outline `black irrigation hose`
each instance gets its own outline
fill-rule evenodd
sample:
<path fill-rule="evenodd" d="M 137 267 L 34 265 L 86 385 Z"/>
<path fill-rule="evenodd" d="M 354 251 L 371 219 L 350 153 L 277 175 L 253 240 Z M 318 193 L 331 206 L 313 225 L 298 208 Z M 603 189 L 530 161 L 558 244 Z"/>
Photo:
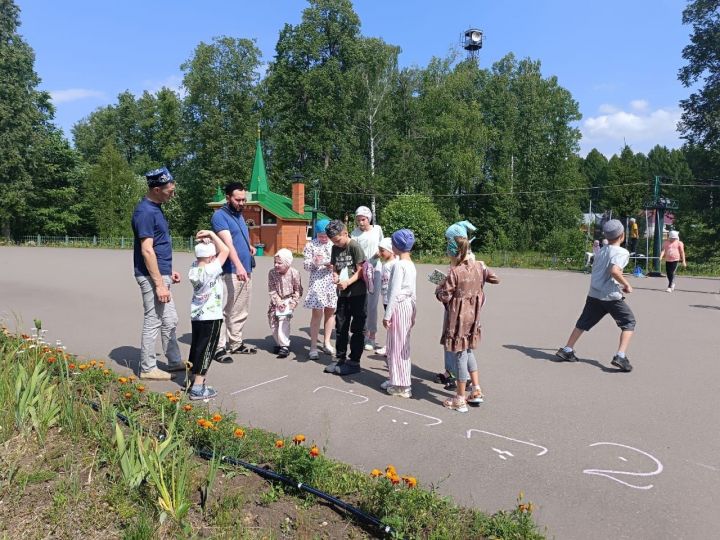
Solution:
<path fill-rule="evenodd" d="M 352 515 L 360 521 L 375 528 L 385 536 L 392 536 L 394 532 L 390 526 L 382 523 L 379 519 L 346 502 L 327 493 L 266 468 L 261 467 L 230 456 L 221 456 L 220 460 L 225 463 L 244 468 L 253 472 L 266 479 L 279 482 L 313 495 Z M 193 448 L 194 452 L 203 459 L 210 460 L 214 459 L 214 452 L 207 450 Z M 125 415 L 116 410 L 115 416 L 126 425 L 130 427 L 130 419 Z M 98 404 L 88 400 L 84 400 L 98 413 L 100 409 Z"/>

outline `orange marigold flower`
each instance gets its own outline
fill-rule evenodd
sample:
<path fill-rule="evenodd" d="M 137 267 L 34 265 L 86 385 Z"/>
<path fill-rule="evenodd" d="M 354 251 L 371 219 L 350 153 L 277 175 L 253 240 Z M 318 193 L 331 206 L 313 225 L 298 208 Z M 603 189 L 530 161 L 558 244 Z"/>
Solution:
<path fill-rule="evenodd" d="M 285 444 L 284 440 L 276 440 L 275 443 L 275 447 L 278 448 L 283 448 Z"/>
<path fill-rule="evenodd" d="M 415 488 L 417 485 L 417 479 L 411 476 L 403 476 L 402 479 L 406 484 L 409 488 Z"/>
<path fill-rule="evenodd" d="M 170 392 L 167 392 L 164 394 L 167 399 L 173 398 L 174 394 Z"/>
<path fill-rule="evenodd" d="M 381 476 L 384 474 L 378 469 L 373 469 L 370 474 L 372 476 L 370 477 L 376 478 Z"/>
<path fill-rule="evenodd" d="M 241 428 L 236 428 L 234 431 L 234 436 L 238 438 L 243 438 L 245 435 L 245 431 Z"/>
<path fill-rule="evenodd" d="M 106 376 L 110 374 L 110 370 L 106 369 L 102 371 L 103 375 L 107 375 Z"/>
<path fill-rule="evenodd" d="M 187 412 L 191 411 L 193 407 L 189 404 L 187 404 L 183 406 L 183 410 Z"/>
<path fill-rule="evenodd" d="M 48 363 L 52 364 L 56 362 L 57 358 L 53 356 L 49 356 L 47 360 Z"/>
<path fill-rule="evenodd" d="M 312 458 L 315 458 L 319 456 L 320 455 L 320 451 L 318 447 L 315 445 L 313 445 L 310 450 L 309 453 Z"/>
<path fill-rule="evenodd" d="M 133 382 L 136 378 L 134 375 L 130 375 L 128 378 L 129 381 Z"/>
<path fill-rule="evenodd" d="M 87 370 L 89 366 L 86 364 L 81 364 L 78 366 L 81 371 Z"/>
<path fill-rule="evenodd" d="M 101 360 L 98 364 L 99 369 L 100 368 L 104 368 L 105 367 L 105 363 L 102 361 Z"/>
<path fill-rule="evenodd" d="M 126 392 L 124 395 L 124 396 L 126 399 L 130 399 L 132 397 L 132 393 L 130 392 Z"/>
<path fill-rule="evenodd" d="M 138 392 L 142 392 L 141 393 L 145 391 L 145 387 L 142 385 L 138 385 L 137 388 Z"/>
<path fill-rule="evenodd" d="M 221 421 L 222 420 L 222 416 L 219 414 L 217 413 L 213 415 L 212 420 L 213 422 L 217 423 Z"/>
<path fill-rule="evenodd" d="M 173 403 L 177 403 L 179 400 L 179 398 L 175 396 L 171 396 L 169 399 L 170 402 Z"/>
<path fill-rule="evenodd" d="M 95 367 L 97 363 L 97 361 L 95 360 L 91 360 L 89 363 L 89 364 L 91 367 Z"/>
<path fill-rule="evenodd" d="M 392 465 L 388 465 L 385 470 L 386 473 L 392 475 L 397 475 L 397 471 L 395 467 Z"/>
<path fill-rule="evenodd" d="M 305 441 L 306 439 L 307 438 L 303 435 L 301 434 L 297 434 L 293 439 L 294 444 L 298 445 Z"/>
<path fill-rule="evenodd" d="M 204 418 L 199 418 L 198 420 L 197 418 L 197 423 L 200 427 L 204 427 L 204 425 L 206 421 Z"/>
<path fill-rule="evenodd" d="M 68 368 L 72 370 L 72 369 L 76 369 L 74 368 L 76 367 L 74 363 L 70 363 L 68 366 Z"/>
<path fill-rule="evenodd" d="M 128 378 L 124 377 L 120 377 L 119 376 L 118 381 L 120 384 L 124 384 L 128 382 Z"/>
<path fill-rule="evenodd" d="M 393 485 L 395 485 L 399 484 L 401 480 L 399 476 L 395 475 L 392 475 L 389 479 Z"/>

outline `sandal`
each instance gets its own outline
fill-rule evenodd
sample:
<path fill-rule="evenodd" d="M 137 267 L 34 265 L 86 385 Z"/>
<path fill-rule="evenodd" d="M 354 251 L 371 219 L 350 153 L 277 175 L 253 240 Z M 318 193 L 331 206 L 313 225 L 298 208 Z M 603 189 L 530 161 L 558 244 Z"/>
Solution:
<path fill-rule="evenodd" d="M 474 406 L 478 406 L 482 403 L 484 403 L 484 397 L 480 387 L 478 386 L 473 386 L 469 395 L 466 400 L 468 404 Z"/>
<path fill-rule="evenodd" d="M 230 352 L 233 354 L 257 354 L 257 349 L 250 345 L 244 344 L 246 343 L 242 343 Z"/>
<path fill-rule="evenodd" d="M 460 396 L 456 396 L 446 399 L 443 403 L 444 407 L 463 413 L 467 413 L 469 409 L 468 410 L 467 404 L 464 398 Z"/>
<path fill-rule="evenodd" d="M 441 372 L 443 373 L 437 373 L 434 378 L 434 382 L 442 384 L 447 384 L 451 381 L 454 381 L 455 377 L 452 375 L 447 376 L 446 372 Z"/>

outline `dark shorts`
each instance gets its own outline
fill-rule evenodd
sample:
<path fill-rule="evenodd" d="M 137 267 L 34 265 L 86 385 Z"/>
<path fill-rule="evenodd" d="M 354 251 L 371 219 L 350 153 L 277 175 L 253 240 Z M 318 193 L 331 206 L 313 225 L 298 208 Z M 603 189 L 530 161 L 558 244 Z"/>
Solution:
<path fill-rule="evenodd" d="M 586 331 L 592 329 L 606 314 L 610 314 L 620 329 L 630 331 L 634 330 L 636 322 L 633 312 L 624 300 L 601 300 L 588 296 L 583 311 L 576 324 L 576 328 Z"/>

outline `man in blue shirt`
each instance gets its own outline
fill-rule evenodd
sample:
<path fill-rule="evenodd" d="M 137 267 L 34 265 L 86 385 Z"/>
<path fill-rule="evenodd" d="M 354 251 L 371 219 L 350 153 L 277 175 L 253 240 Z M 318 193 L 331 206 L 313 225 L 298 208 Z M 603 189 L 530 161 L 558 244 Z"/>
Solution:
<path fill-rule="evenodd" d="M 249 314 L 252 281 L 251 276 L 253 268 L 255 249 L 250 243 L 249 232 L 242 213 L 247 199 L 244 185 L 238 182 L 232 182 L 225 186 L 226 203 L 214 213 L 211 219 L 212 229 L 230 249 L 230 254 L 223 267 L 224 297 L 225 301 L 224 312 L 224 328 L 221 334 L 214 360 L 223 363 L 231 363 L 234 359 L 229 355 L 234 353 L 249 354 L 257 353 L 256 348 L 244 343 L 242 331 Z"/>
<path fill-rule="evenodd" d="M 185 367 L 182 361 L 176 337 L 176 329 L 178 317 L 170 291 L 170 284 L 180 282 L 180 273 L 172 271 L 172 242 L 167 221 L 161 209 L 161 205 L 169 201 L 175 194 L 175 182 L 169 171 L 164 167 L 145 174 L 148 185 L 147 195 L 136 205 L 132 218 L 132 225 L 134 237 L 134 250 L 133 257 L 135 278 L 140 288 L 142 296 L 144 315 L 141 343 L 140 379 L 170 380 L 171 374 L 158 368 L 155 348 L 158 334 L 161 335 L 163 349 L 168 361 L 168 371 L 184 371 Z"/>

